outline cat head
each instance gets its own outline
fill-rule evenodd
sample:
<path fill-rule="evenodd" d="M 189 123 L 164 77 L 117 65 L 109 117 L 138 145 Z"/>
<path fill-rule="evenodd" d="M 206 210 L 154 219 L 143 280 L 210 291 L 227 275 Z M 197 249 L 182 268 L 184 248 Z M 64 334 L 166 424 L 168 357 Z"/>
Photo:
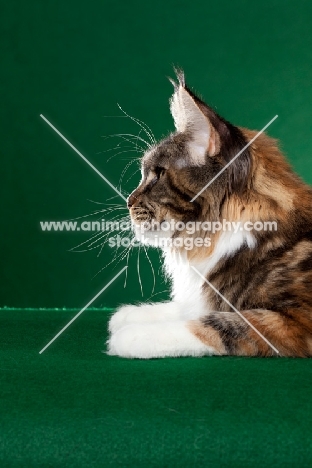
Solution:
<path fill-rule="evenodd" d="M 154 221 L 160 223 L 171 220 L 184 222 L 206 220 L 217 216 L 220 205 L 224 199 L 233 193 L 243 193 L 246 189 L 251 166 L 251 159 L 248 149 L 244 150 L 240 156 L 205 190 L 193 201 L 192 200 L 203 188 L 207 183 L 213 179 L 232 158 L 247 145 L 247 141 L 240 129 L 231 124 L 221 117 L 210 107 L 201 100 L 186 86 L 183 72 L 177 72 L 178 83 L 174 82 L 174 93 L 170 101 L 170 108 L 174 121 L 176 131 L 152 147 L 144 154 L 141 165 L 142 177 L 141 183 L 128 198 L 128 204 L 132 220 L 138 224 Z"/>
<path fill-rule="evenodd" d="M 223 218 L 233 222 L 239 220 L 244 212 L 245 219 L 254 221 L 264 216 L 269 220 L 292 208 L 292 197 L 289 188 L 295 182 L 294 175 L 278 149 L 274 140 L 263 134 L 258 137 L 255 143 L 247 144 L 255 137 L 256 132 L 234 126 L 219 115 L 188 88 L 183 72 L 177 72 L 177 80 L 174 84 L 174 93 L 170 101 L 170 108 L 175 124 L 175 131 L 167 137 L 147 150 L 142 159 L 141 169 L 142 179 L 139 185 L 128 198 L 128 205 L 133 223 L 144 231 L 144 238 L 154 238 L 156 232 L 150 233 L 150 223 L 155 222 L 159 225 L 170 222 L 189 222 L 218 221 Z M 175 230 L 171 228 L 165 232 L 159 233 L 159 237 L 175 236 Z"/>

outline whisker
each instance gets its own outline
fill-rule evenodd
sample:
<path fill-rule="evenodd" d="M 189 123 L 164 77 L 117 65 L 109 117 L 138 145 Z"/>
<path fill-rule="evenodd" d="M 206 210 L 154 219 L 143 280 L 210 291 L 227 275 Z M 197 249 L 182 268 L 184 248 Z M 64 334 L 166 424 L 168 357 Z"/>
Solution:
<path fill-rule="evenodd" d="M 138 278 L 140 286 L 142 296 L 143 298 L 143 290 L 141 278 L 140 273 L 140 245 L 139 248 L 137 258 L 137 268 Z"/>
<path fill-rule="evenodd" d="M 138 124 L 142 124 L 149 132 L 152 138 L 150 139 L 156 143 L 156 140 L 154 135 L 150 127 L 145 122 L 126 113 L 117 102 L 117 105 L 119 108 L 125 115 L 119 116 L 121 115 L 116 116 L 112 116 L 104 115 L 101 117 L 108 118 L 129 118 Z"/>
<path fill-rule="evenodd" d="M 120 177 L 118 184 L 120 187 L 122 182 L 122 181 L 125 174 L 127 170 L 132 164 L 137 162 L 137 160 L 133 159 L 135 160 L 132 160 L 128 163 L 127 164 L 123 170 Z"/>
<path fill-rule="evenodd" d="M 88 247 L 101 240 L 101 239 L 106 237 L 112 232 L 118 231 L 118 228 L 114 229 L 114 225 L 112 230 L 106 231 L 101 230 L 93 235 L 88 239 L 84 241 L 76 246 L 68 250 L 71 251 L 76 252 L 80 252 L 88 250 L 89 249 L 83 250 L 75 250 L 77 249 L 81 246 L 86 244 L 88 244 L 87 246 Z M 122 222 L 126 222 L 130 219 L 130 215 L 122 216 L 120 219 L 120 214 L 118 213 L 113 217 L 105 222 L 112 222 L 119 218 L 118 223 L 119 221 L 119 226 Z M 94 239 L 96 237 L 100 236 L 102 233 L 102 237 L 99 238 L 95 241 L 91 242 L 91 244 L 88 243 Z M 102 211 L 99 211 L 95 213 L 98 213 Z M 91 214 L 89 215 L 84 215 L 86 216 L 90 216 Z M 101 216 L 100 218 L 97 219 L 101 219 Z"/>
<path fill-rule="evenodd" d="M 90 238 L 85 241 L 84 241 L 76 246 L 71 248 L 71 249 L 68 250 L 70 251 L 76 251 L 74 250 L 81 246 L 87 243 L 88 242 L 101 234 L 103 233 L 101 232 L 99 232 L 95 234 Z"/>
<path fill-rule="evenodd" d="M 126 248 L 125 248 L 118 260 L 116 264 L 117 266 L 123 259 L 124 261 L 124 259 L 127 255 L 128 250 L 130 249 L 130 245 Z"/>
<path fill-rule="evenodd" d="M 106 243 L 105 240 L 104 240 L 101 245 L 100 249 L 97 255 L 98 258 L 101 254 L 103 250 L 105 243 Z"/>
<path fill-rule="evenodd" d="M 133 139 L 126 138 L 125 136 L 121 136 L 119 137 L 123 139 L 121 140 L 128 142 L 132 144 L 132 148 L 133 146 L 137 149 L 139 148 L 143 153 L 145 150 L 145 148 L 141 145 L 138 144 L 138 142 L 137 135 L 132 135 L 130 136 L 136 140 L 134 142 Z"/>
<path fill-rule="evenodd" d="M 114 200 L 112 199 L 119 198 L 119 195 L 114 195 L 112 196 L 108 198 L 107 197 L 107 201 Z"/>
<path fill-rule="evenodd" d="M 104 213 L 109 212 L 107 213 L 113 212 L 119 210 L 129 210 L 127 209 L 129 208 L 120 206 L 120 207 L 113 208 L 113 207 L 101 210 L 96 210 L 88 214 L 73 218 L 70 218 L 64 221 L 71 221 L 89 217 L 100 213 Z"/>
<path fill-rule="evenodd" d="M 153 294 L 147 299 L 147 302 L 151 300 L 153 298 L 160 294 L 167 293 L 171 292 L 169 291 L 171 290 L 167 289 Z"/>
<path fill-rule="evenodd" d="M 105 232 L 105 234 L 103 234 L 103 236 L 95 240 L 88 245 L 88 247 L 90 247 L 94 244 L 98 242 L 103 239 L 105 239 L 106 241 L 106 239 L 110 233 L 110 230 L 109 232 Z M 93 248 L 97 248 L 100 246 L 96 246 Z"/>
<path fill-rule="evenodd" d="M 107 162 L 109 162 L 112 158 L 116 157 L 116 156 L 124 153 L 135 152 L 137 153 L 138 152 L 137 149 L 129 149 L 131 150 L 127 150 L 121 151 L 117 153 L 116 153 L 108 158 L 106 161 Z"/>
<path fill-rule="evenodd" d="M 126 264 L 128 268 L 129 259 L 130 255 L 131 250 L 132 252 L 133 246 L 131 243 L 127 253 Z M 124 289 L 126 287 L 128 275 L 127 272 L 128 274 L 128 269 L 127 267 L 126 272 L 124 285 Z"/>
<path fill-rule="evenodd" d="M 126 181 L 125 184 L 127 184 L 136 173 L 137 175 L 137 172 L 140 172 L 140 168 L 139 168 L 133 173 L 132 174 Z"/>
<path fill-rule="evenodd" d="M 115 260 L 115 256 L 114 259 L 99 270 L 92 278 L 93 279 L 99 274 L 106 268 L 110 265 L 113 264 L 111 263 Z M 122 254 L 124 252 L 123 250 Z M 119 255 L 121 255 L 120 253 Z"/>
<path fill-rule="evenodd" d="M 122 112 L 129 118 L 139 125 L 146 134 L 150 139 L 152 143 L 156 143 L 156 140 L 154 136 L 152 131 L 148 125 L 139 119 L 131 116 L 125 111 L 121 108 L 121 107 L 117 102 L 117 105 Z"/>
<path fill-rule="evenodd" d="M 133 144 L 132 140 L 127 139 L 126 137 L 131 137 L 139 140 L 147 146 L 145 147 L 151 148 L 151 144 L 141 137 L 136 137 L 138 136 L 133 134 L 127 133 L 116 133 L 118 134 L 113 134 L 105 136 L 105 135 L 101 137 L 105 139 L 116 137 L 120 137 L 129 142 Z"/>
<path fill-rule="evenodd" d="M 153 278 L 153 282 L 152 295 L 154 292 L 156 282 L 154 269 L 151 261 L 148 255 L 147 250 L 144 244 L 143 243 L 143 248 L 149 263 L 152 271 Z"/>
<path fill-rule="evenodd" d="M 112 151 L 118 149 L 133 148 L 133 144 L 132 146 L 130 145 L 121 146 L 121 142 L 122 143 L 121 141 L 118 145 L 113 148 L 111 148 L 101 151 L 95 153 L 96 155 Z"/>

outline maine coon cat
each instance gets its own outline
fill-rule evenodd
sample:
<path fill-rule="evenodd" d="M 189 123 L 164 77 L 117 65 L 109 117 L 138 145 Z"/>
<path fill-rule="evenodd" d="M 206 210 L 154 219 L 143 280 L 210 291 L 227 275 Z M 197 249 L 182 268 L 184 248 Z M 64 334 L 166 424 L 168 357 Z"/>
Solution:
<path fill-rule="evenodd" d="M 167 221 L 198 222 L 199 227 L 191 236 L 203 241 L 191 248 L 168 246 L 163 247 L 165 268 L 172 281 L 172 302 L 122 306 L 109 320 L 108 354 L 131 358 L 156 358 L 170 356 L 233 355 L 246 356 L 274 356 L 276 348 L 281 356 L 307 357 L 312 355 L 312 191 L 292 170 L 279 150 L 275 140 L 262 134 L 200 194 L 196 196 L 247 144 L 257 132 L 234 126 L 221 117 L 193 93 L 186 85 L 183 72 L 178 72 L 171 104 L 176 131 L 146 152 L 142 159 L 142 181 L 127 201 L 131 217 L 138 228 L 137 235 L 153 243 L 158 238 L 190 237 L 186 231 L 145 229 L 146 222 L 156 221 L 160 227 Z M 247 230 L 207 232 L 200 227 L 206 221 L 223 221 L 252 223 L 275 220 L 278 230 Z M 241 316 L 235 312 L 229 303 L 239 311 Z"/>

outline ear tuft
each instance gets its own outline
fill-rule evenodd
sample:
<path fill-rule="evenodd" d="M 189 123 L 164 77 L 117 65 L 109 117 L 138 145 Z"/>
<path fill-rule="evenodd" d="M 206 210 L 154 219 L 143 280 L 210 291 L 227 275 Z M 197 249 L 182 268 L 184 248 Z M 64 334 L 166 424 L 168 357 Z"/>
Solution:
<path fill-rule="evenodd" d="M 185 82 L 185 78 L 184 71 L 178 67 L 174 67 L 174 71 L 178 80 L 179 85 L 183 87 L 187 86 L 186 85 Z"/>
<path fill-rule="evenodd" d="M 174 71 L 177 79 L 177 81 L 176 81 L 170 77 L 168 77 L 169 80 L 173 86 L 175 91 L 177 91 L 179 87 L 180 86 L 185 87 L 185 76 L 183 70 L 177 67 L 174 67 Z"/>
<path fill-rule="evenodd" d="M 179 85 L 179 84 L 174 81 L 171 77 L 167 77 L 171 84 L 173 85 L 175 93 L 178 89 Z"/>
<path fill-rule="evenodd" d="M 215 156 L 217 149 L 217 134 L 210 121 L 198 105 L 194 97 L 185 85 L 185 80 L 183 71 L 175 70 L 180 84 L 173 82 L 174 86 L 174 93 L 170 101 L 170 108 L 174 121 L 177 132 L 181 133 L 186 132 L 190 138 L 190 150 L 193 163 L 198 164 L 204 164 L 206 155 Z"/>

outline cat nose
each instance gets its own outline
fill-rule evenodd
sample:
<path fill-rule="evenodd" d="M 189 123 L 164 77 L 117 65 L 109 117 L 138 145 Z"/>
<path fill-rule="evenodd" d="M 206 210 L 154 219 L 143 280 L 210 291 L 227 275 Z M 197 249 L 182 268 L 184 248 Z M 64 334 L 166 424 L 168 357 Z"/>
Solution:
<path fill-rule="evenodd" d="M 127 206 L 129 210 L 133 205 L 135 201 L 135 197 L 132 194 L 128 197 L 127 202 Z"/>

